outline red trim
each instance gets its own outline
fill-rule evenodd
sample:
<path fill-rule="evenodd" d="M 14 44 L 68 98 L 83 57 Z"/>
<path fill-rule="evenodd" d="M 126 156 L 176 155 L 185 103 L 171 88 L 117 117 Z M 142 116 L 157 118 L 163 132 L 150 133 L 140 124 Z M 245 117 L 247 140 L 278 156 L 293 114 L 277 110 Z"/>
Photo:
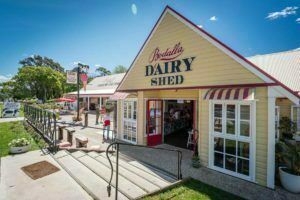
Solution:
<path fill-rule="evenodd" d="M 147 100 L 147 114 L 146 112 L 147 120 L 146 118 L 147 122 L 147 144 L 148 146 L 152 146 L 162 144 L 163 126 L 163 100 L 152 100 L 151 98 L 151 100 Z M 161 120 L 160 127 L 160 133 L 154 134 L 156 135 L 151 135 L 149 134 L 150 130 L 149 121 L 150 123 L 150 109 L 149 111 L 150 103 L 152 101 L 161 103 L 160 104 L 161 108 L 160 112 L 161 116 L 160 115 Z M 154 119 L 156 119 L 156 105 L 155 103 Z"/>
<path fill-rule="evenodd" d="M 210 95 L 209 99 L 214 99 L 214 96 L 216 92 L 218 89 L 214 89 Z"/>
<path fill-rule="evenodd" d="M 219 91 L 219 95 L 218 93 L 217 99 L 221 99 L 222 97 L 222 96 L 224 89 L 222 89 Z"/>
<path fill-rule="evenodd" d="M 243 99 L 247 99 L 249 96 L 249 91 L 250 89 L 249 88 L 245 88 L 243 94 Z"/>
<path fill-rule="evenodd" d="M 241 55 L 210 34 L 201 28 L 176 11 L 174 9 L 167 5 L 158 19 L 155 24 L 150 33 L 144 42 L 141 48 L 131 64 L 129 68 L 119 85 L 117 89 L 118 92 L 119 90 L 119 86 L 120 86 L 130 70 L 133 64 L 137 58 L 146 43 L 153 32 L 164 13 L 169 9 L 188 23 L 194 27 L 198 30 L 205 34 L 212 39 L 224 47 L 232 53 L 247 63 L 266 76 L 285 89 L 297 97 L 300 98 L 300 94 L 299 94 L 292 90 L 281 82 L 276 79 L 272 76 L 261 69 Z M 127 91 L 133 91 L 131 90 L 126 90 Z M 120 90 L 120 91 L 124 91 L 124 90 Z M 136 91 L 137 89 L 133 90 Z M 147 89 L 144 89 L 144 90 L 148 90 Z M 152 89 L 148 89 L 149 90 L 151 90 Z"/>
<path fill-rule="evenodd" d="M 144 42 L 142 46 L 138 52 L 138 53 L 135 57 L 129 68 L 126 72 L 126 73 L 119 84 L 116 90 L 117 92 L 119 88 L 123 82 L 123 81 L 131 69 L 133 65 L 133 64 L 136 60 L 140 53 L 144 47 L 146 43 L 152 34 L 158 23 L 164 14 L 168 7 L 167 5 L 156 22 L 149 34 Z"/>
<path fill-rule="evenodd" d="M 225 99 L 230 99 L 230 95 L 232 90 L 231 88 L 229 89 L 228 90 L 226 94 Z"/>
<path fill-rule="evenodd" d="M 240 89 L 239 88 L 235 90 L 234 99 L 238 99 L 239 97 Z"/>
<path fill-rule="evenodd" d="M 161 90 L 172 90 L 189 89 L 202 89 L 219 88 L 233 88 L 250 87 L 263 87 L 272 86 L 276 86 L 279 84 L 275 83 L 256 83 L 252 84 L 245 84 L 227 85 L 217 85 L 199 86 L 182 87 L 172 88 L 158 88 L 140 89 L 133 89 L 123 90 L 119 90 L 119 92 L 123 92 L 138 91 L 144 91 Z"/>

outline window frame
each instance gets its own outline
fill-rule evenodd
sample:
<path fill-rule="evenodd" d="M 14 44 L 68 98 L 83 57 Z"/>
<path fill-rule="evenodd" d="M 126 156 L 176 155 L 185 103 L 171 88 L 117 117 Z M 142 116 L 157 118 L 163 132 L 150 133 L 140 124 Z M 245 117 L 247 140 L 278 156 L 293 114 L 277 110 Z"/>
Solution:
<path fill-rule="evenodd" d="M 137 144 L 137 140 L 138 140 L 137 135 L 137 115 L 138 103 L 137 99 L 134 98 L 126 99 L 122 100 L 122 125 L 121 123 L 122 140 L 133 144 Z M 128 134 L 125 134 L 125 129 L 124 127 L 125 123 L 135 123 L 135 127 L 136 127 L 135 133 L 132 130 L 131 134 L 131 138 L 130 141 L 127 137 L 125 140 L 125 135 L 128 137 Z M 131 118 L 128 118 L 129 114 L 129 106 L 125 105 L 128 103 L 132 104 L 131 105 L 131 109 L 130 114 Z M 136 140 L 134 142 L 132 139 L 132 134 L 135 134 L 135 138 Z M 125 106 L 127 110 L 126 114 L 126 117 L 124 116 L 125 112 Z M 134 102 L 136 105 L 136 110 L 134 111 Z M 134 112 L 136 113 L 136 119 L 134 119 Z"/>
<path fill-rule="evenodd" d="M 299 116 L 300 116 L 300 110 L 300 106 L 298 105 L 292 105 L 291 108 L 291 121 L 295 122 L 297 126 L 297 131 L 295 132 L 300 133 L 300 126 L 297 125 L 300 124 L 300 118 L 300 117 L 299 117 L 299 119 L 297 118 L 299 114 Z M 296 107 L 296 115 L 295 115 L 297 119 L 295 120 L 294 117 L 294 110 Z"/>
<path fill-rule="evenodd" d="M 251 181 L 255 181 L 255 167 L 256 165 L 255 160 L 256 138 L 255 134 L 256 128 L 256 101 L 254 100 L 245 101 L 225 100 L 210 100 L 209 103 L 209 168 L 234 176 L 247 180 Z M 226 146 L 226 139 L 234 140 L 236 145 L 235 151 L 235 155 L 236 159 L 241 158 L 249 161 L 249 175 L 245 175 L 237 172 L 239 168 L 236 161 L 235 171 L 232 171 L 225 168 L 225 160 L 226 154 L 225 150 Z M 240 115 L 240 105 L 246 105 L 250 106 L 250 114 L 249 123 L 250 123 L 249 130 L 249 136 L 244 136 L 240 135 L 240 124 L 241 120 Z M 214 165 L 214 160 L 215 162 L 214 155 L 215 152 L 214 147 L 214 138 L 217 137 L 222 138 L 223 140 L 223 157 L 223 168 Z M 230 134 L 227 134 L 227 105 L 235 105 L 235 117 L 236 115 L 235 126 L 236 130 L 234 135 Z M 222 104 L 222 133 L 214 132 L 214 104 Z M 241 142 L 245 142 L 249 143 L 249 157 L 248 159 L 238 155 L 238 144 L 239 140 Z"/>

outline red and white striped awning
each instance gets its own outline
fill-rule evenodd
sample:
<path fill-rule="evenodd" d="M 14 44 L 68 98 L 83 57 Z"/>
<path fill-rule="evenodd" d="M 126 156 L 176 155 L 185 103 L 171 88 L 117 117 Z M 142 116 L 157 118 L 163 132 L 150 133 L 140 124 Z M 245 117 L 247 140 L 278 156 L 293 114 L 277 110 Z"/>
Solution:
<path fill-rule="evenodd" d="M 110 98 L 110 100 L 114 100 L 125 99 L 129 94 L 129 93 L 115 92 Z"/>
<path fill-rule="evenodd" d="M 213 88 L 209 90 L 208 90 L 205 95 L 203 99 L 206 100 L 253 100 L 254 98 L 254 88 Z"/>

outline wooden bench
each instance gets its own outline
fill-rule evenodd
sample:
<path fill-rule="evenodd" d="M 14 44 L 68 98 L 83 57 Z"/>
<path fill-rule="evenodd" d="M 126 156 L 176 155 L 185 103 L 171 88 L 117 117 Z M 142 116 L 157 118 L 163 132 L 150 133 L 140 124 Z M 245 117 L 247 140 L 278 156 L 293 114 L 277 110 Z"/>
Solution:
<path fill-rule="evenodd" d="M 73 144 L 73 133 L 75 133 L 75 129 L 73 128 L 65 128 L 65 129 L 67 132 L 67 140 L 72 146 Z"/>
<path fill-rule="evenodd" d="M 86 148 L 87 147 L 88 139 L 88 138 L 83 136 L 77 135 L 75 138 L 76 144 L 76 148 L 85 147 Z"/>

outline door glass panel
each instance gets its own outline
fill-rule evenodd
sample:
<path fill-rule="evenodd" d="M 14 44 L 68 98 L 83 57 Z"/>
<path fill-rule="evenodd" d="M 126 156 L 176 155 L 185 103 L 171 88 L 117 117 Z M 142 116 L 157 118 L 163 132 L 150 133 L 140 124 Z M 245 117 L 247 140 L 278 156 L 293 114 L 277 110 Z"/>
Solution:
<path fill-rule="evenodd" d="M 238 144 L 238 156 L 240 157 L 249 158 L 249 143 L 245 142 L 243 142 L 239 141 Z"/>
<path fill-rule="evenodd" d="M 226 133 L 228 134 L 232 134 L 234 135 L 236 131 L 235 130 L 235 118 L 236 114 L 235 116 L 236 109 L 235 105 L 227 105 L 226 108 Z"/>
<path fill-rule="evenodd" d="M 223 168 L 224 154 L 215 152 L 214 155 L 214 164 L 215 166 Z"/>
<path fill-rule="evenodd" d="M 226 139 L 225 150 L 226 154 L 236 155 L 236 141 L 234 140 Z"/>
<path fill-rule="evenodd" d="M 250 122 L 248 121 L 240 121 L 240 135 L 243 136 L 248 136 L 246 137 L 250 136 Z"/>
<path fill-rule="evenodd" d="M 214 118 L 214 131 L 220 133 L 222 133 L 222 119 L 220 118 Z"/>
<path fill-rule="evenodd" d="M 214 131 L 220 133 L 222 133 L 222 104 L 214 104 Z"/>
<path fill-rule="evenodd" d="M 249 174 L 249 160 L 238 158 L 238 173 L 240 173 L 248 176 Z"/>
<path fill-rule="evenodd" d="M 227 170 L 234 171 L 235 173 L 236 169 L 236 157 L 234 156 L 226 155 L 225 158 L 225 167 Z"/>
<path fill-rule="evenodd" d="M 241 105 L 240 108 L 240 119 L 245 120 L 250 120 L 250 106 L 248 105 Z"/>
<path fill-rule="evenodd" d="M 162 121 L 161 118 L 162 117 L 161 115 L 162 101 L 149 101 L 149 121 L 148 119 L 149 134 L 161 134 Z"/>
<path fill-rule="evenodd" d="M 222 116 L 222 104 L 214 104 L 214 117 L 216 117 L 221 118 Z"/>
<path fill-rule="evenodd" d="M 214 149 L 215 151 L 224 152 L 224 139 L 222 138 L 216 138 L 218 137 L 214 138 Z"/>

